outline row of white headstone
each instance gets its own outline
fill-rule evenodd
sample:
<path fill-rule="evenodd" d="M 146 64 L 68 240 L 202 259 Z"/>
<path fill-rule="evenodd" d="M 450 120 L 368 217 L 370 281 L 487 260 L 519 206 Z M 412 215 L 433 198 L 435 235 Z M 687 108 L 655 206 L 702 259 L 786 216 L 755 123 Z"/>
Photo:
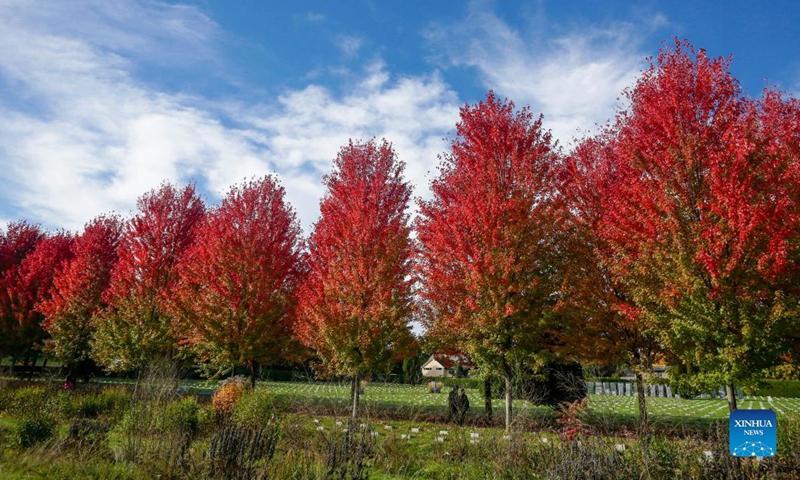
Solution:
<path fill-rule="evenodd" d="M 629 382 L 593 382 L 587 381 L 586 384 L 588 394 L 603 395 L 632 396 L 637 394 L 635 385 Z M 657 384 L 647 384 L 645 387 L 645 395 L 651 397 L 674 398 L 680 398 L 680 395 L 673 393 L 669 385 Z M 698 398 L 711 399 L 719 398 L 722 399 L 726 398 L 725 387 L 719 387 L 718 389 L 714 389 L 709 392 L 701 394 Z M 737 388 L 736 393 L 738 398 L 743 398 L 743 392 Z"/>

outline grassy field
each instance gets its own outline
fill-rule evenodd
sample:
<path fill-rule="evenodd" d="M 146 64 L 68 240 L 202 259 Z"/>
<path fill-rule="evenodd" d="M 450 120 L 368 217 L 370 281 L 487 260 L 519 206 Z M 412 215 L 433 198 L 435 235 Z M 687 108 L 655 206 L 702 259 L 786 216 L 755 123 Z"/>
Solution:
<path fill-rule="evenodd" d="M 635 426 L 635 397 L 589 396 L 590 419 L 574 418 L 571 424 L 557 423 L 550 409 L 518 401 L 516 420 L 510 432 L 484 421 L 480 391 L 469 390 L 474 417 L 461 428 L 446 420 L 447 393 L 429 393 L 424 386 L 368 384 L 359 420 L 348 419 L 349 384 L 260 382 L 255 392 L 240 385 L 238 399 L 222 393 L 215 403 L 191 394 L 180 394 L 179 384 L 209 394 L 217 383 L 180 381 L 177 377 L 150 375 L 132 389 L 129 381 L 104 381 L 64 391 L 57 382 L 0 382 L 0 479 L 107 479 L 183 478 L 214 479 L 316 479 L 341 478 L 388 479 L 412 478 L 429 479 L 541 478 L 554 479 L 594 478 L 707 479 L 730 478 L 752 479 L 795 478 L 800 470 L 800 418 L 790 414 L 800 409 L 800 400 L 755 398 L 742 402 L 744 408 L 773 407 L 779 414 L 779 456 L 756 463 L 740 461 L 727 454 L 726 403 L 720 400 L 649 399 L 653 427 L 643 442 Z M 220 398 L 229 398 L 230 409 L 220 407 Z M 498 400 L 496 418 L 502 409 Z"/>
<path fill-rule="evenodd" d="M 447 387 L 440 393 L 430 393 L 425 385 L 384 384 L 374 383 L 368 385 L 361 399 L 365 406 L 371 405 L 416 408 L 424 410 L 447 410 Z M 648 411 L 656 419 L 672 420 L 691 419 L 725 419 L 729 413 L 725 399 L 685 399 L 648 397 Z M 350 384 L 341 383 L 259 382 L 259 388 L 265 388 L 278 397 L 293 397 L 321 401 L 344 408 L 349 404 Z M 589 395 L 589 412 L 595 415 L 607 416 L 635 417 L 638 412 L 635 396 Z M 749 397 L 739 402 L 740 409 L 773 409 L 779 416 L 800 412 L 800 398 Z M 466 389 L 473 412 L 482 412 L 484 407 L 483 393 L 476 389 Z M 548 412 L 550 408 L 537 406 L 522 400 L 515 400 L 516 412 Z M 210 392 L 216 387 L 216 382 L 187 382 L 187 386 Z M 495 409 L 499 411 L 502 407 L 502 399 L 494 399 Z"/>

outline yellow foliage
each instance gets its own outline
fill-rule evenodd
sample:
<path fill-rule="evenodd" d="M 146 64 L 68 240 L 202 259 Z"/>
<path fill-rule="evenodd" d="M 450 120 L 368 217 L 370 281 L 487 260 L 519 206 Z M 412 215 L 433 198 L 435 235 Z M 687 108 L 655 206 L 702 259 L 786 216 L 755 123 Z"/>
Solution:
<path fill-rule="evenodd" d="M 214 394 L 212 401 L 212 405 L 215 417 L 220 420 L 230 418 L 236 405 L 241 398 L 248 387 L 247 380 L 240 376 L 236 376 L 223 382 Z"/>

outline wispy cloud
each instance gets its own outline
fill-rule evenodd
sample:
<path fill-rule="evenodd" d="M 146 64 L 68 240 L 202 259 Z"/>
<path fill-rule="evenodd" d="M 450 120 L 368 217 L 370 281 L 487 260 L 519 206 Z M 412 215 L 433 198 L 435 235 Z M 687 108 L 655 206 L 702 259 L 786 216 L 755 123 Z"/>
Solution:
<path fill-rule="evenodd" d="M 111 210 L 126 212 L 134 206 L 136 197 L 165 179 L 196 182 L 215 200 L 232 182 L 271 171 L 278 173 L 306 229 L 316 219 L 322 190 L 320 183 L 339 147 L 352 137 L 383 136 L 393 141 L 402 159 L 408 163 L 408 177 L 418 185 L 426 185 L 425 173 L 436 163 L 436 155 L 446 147 L 440 140 L 455 124 L 459 100 L 437 74 L 394 78 L 378 58 L 352 79 L 345 96 L 315 83 L 283 93 L 277 100 L 259 105 L 235 105 L 222 98 L 205 98 L 165 91 L 138 76 L 143 64 L 152 61 L 173 69 L 172 62 L 216 62 L 217 25 L 197 9 L 154 3 L 81 2 L 70 8 L 35 2 L 0 2 L 0 23 L 4 32 L 4 48 L 0 52 L 0 108 L 4 113 L 0 128 L 0 179 L 4 186 L 0 195 L 0 217 L 29 219 L 49 226 L 76 229 L 97 214 Z"/>
<path fill-rule="evenodd" d="M 307 21 L 314 23 L 318 23 L 323 21 L 326 19 L 325 15 L 313 12 L 308 12 L 305 17 Z"/>
<path fill-rule="evenodd" d="M 645 33 L 668 24 L 665 16 L 656 14 L 643 24 L 617 23 L 606 25 L 587 25 L 580 29 L 558 32 L 554 29 L 536 32 L 521 31 L 513 28 L 493 13 L 485 2 L 472 2 L 464 20 L 448 25 L 433 25 L 426 34 L 427 38 L 451 65 L 473 67 L 478 70 L 486 86 L 512 98 L 519 105 L 530 105 L 533 111 L 544 113 L 546 126 L 565 144 L 613 116 L 617 100 L 624 88 L 631 85 L 643 66 L 646 54 L 640 51 L 641 39 Z M 536 28 L 546 28 L 547 22 L 539 17 Z"/>
<path fill-rule="evenodd" d="M 347 35 L 338 35 L 336 38 L 335 43 L 342 52 L 346 58 L 352 58 L 357 56 L 364 43 L 363 39 L 359 37 Z"/>
<path fill-rule="evenodd" d="M 348 95 L 338 98 L 323 86 L 312 85 L 300 90 L 290 91 L 281 96 L 276 110 L 262 117 L 255 116 L 246 119 L 258 130 L 265 132 L 269 156 L 279 162 L 287 180 L 287 192 L 304 219 L 316 218 L 319 206 L 306 200 L 311 193 L 315 200 L 321 197 L 320 173 L 328 171 L 333 157 L 340 147 L 350 138 L 385 137 L 393 143 L 400 157 L 407 164 L 406 177 L 415 185 L 417 194 L 427 196 L 428 173 L 438 163 L 437 156 L 448 147 L 442 140 L 454 127 L 457 120 L 459 103 L 456 95 L 438 75 L 392 78 L 382 61 L 376 59 L 363 75 L 348 90 Z"/>

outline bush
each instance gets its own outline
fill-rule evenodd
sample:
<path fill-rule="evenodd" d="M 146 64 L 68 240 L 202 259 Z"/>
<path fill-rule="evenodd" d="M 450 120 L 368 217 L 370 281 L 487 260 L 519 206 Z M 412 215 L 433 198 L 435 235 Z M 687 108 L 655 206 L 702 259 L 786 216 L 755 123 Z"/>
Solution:
<path fill-rule="evenodd" d="M 684 399 L 693 399 L 699 397 L 702 393 L 699 388 L 693 386 L 684 382 L 679 383 L 673 383 L 669 385 L 673 393 L 679 396 Z"/>
<path fill-rule="evenodd" d="M 128 405 L 130 401 L 130 394 L 126 390 L 115 388 L 107 391 L 66 391 L 60 390 L 51 393 L 46 403 L 48 409 L 54 414 L 60 415 L 64 419 L 70 420 L 76 418 L 96 418 L 102 415 L 108 415 L 119 418 L 124 406 Z"/>
<path fill-rule="evenodd" d="M 7 409 L 10 413 L 21 416 L 26 415 L 32 412 L 39 412 L 47 409 L 48 400 L 51 394 L 45 387 L 39 386 L 22 387 L 14 391 L 11 395 L 10 402 Z"/>
<path fill-rule="evenodd" d="M 103 406 L 97 398 L 90 396 L 80 398 L 77 409 L 77 416 L 81 418 L 97 418 L 103 409 Z"/>
<path fill-rule="evenodd" d="M 198 429 L 199 421 L 199 406 L 196 400 L 192 397 L 180 399 L 179 401 L 168 404 L 165 411 L 164 424 L 164 428 L 167 430 L 185 434 L 191 437 L 195 435 Z"/>
<path fill-rule="evenodd" d="M 265 423 L 275 418 L 277 411 L 277 407 L 275 397 L 265 389 L 257 389 L 245 392 L 236 405 L 234 409 L 233 418 L 237 425 L 245 427 L 254 427 Z"/>
<path fill-rule="evenodd" d="M 244 394 L 248 387 L 247 380 L 242 376 L 235 376 L 221 382 L 220 386 L 214 394 L 212 401 L 215 417 L 220 421 L 231 417 L 234 411 L 236 405 L 239 400 Z"/>
<path fill-rule="evenodd" d="M 45 412 L 40 414 L 28 415 L 22 418 L 14 430 L 14 443 L 21 447 L 26 448 L 51 438 L 55 432 L 57 424 L 54 418 Z"/>
<path fill-rule="evenodd" d="M 123 387 L 112 387 L 108 388 L 104 388 L 97 396 L 98 402 L 100 403 L 102 413 L 116 413 L 130 402 L 131 398 L 131 392 L 127 389 Z"/>
<path fill-rule="evenodd" d="M 532 380 L 524 381 L 522 385 L 523 397 L 539 405 L 547 405 L 554 408 L 563 403 L 573 403 L 581 401 L 587 394 L 581 365 L 577 363 L 550 363 L 545 366 L 541 375 L 534 376 Z"/>
<path fill-rule="evenodd" d="M 800 397 L 800 381 L 794 380 L 765 380 L 764 385 L 756 389 L 755 395 L 763 396 L 782 397 Z"/>

